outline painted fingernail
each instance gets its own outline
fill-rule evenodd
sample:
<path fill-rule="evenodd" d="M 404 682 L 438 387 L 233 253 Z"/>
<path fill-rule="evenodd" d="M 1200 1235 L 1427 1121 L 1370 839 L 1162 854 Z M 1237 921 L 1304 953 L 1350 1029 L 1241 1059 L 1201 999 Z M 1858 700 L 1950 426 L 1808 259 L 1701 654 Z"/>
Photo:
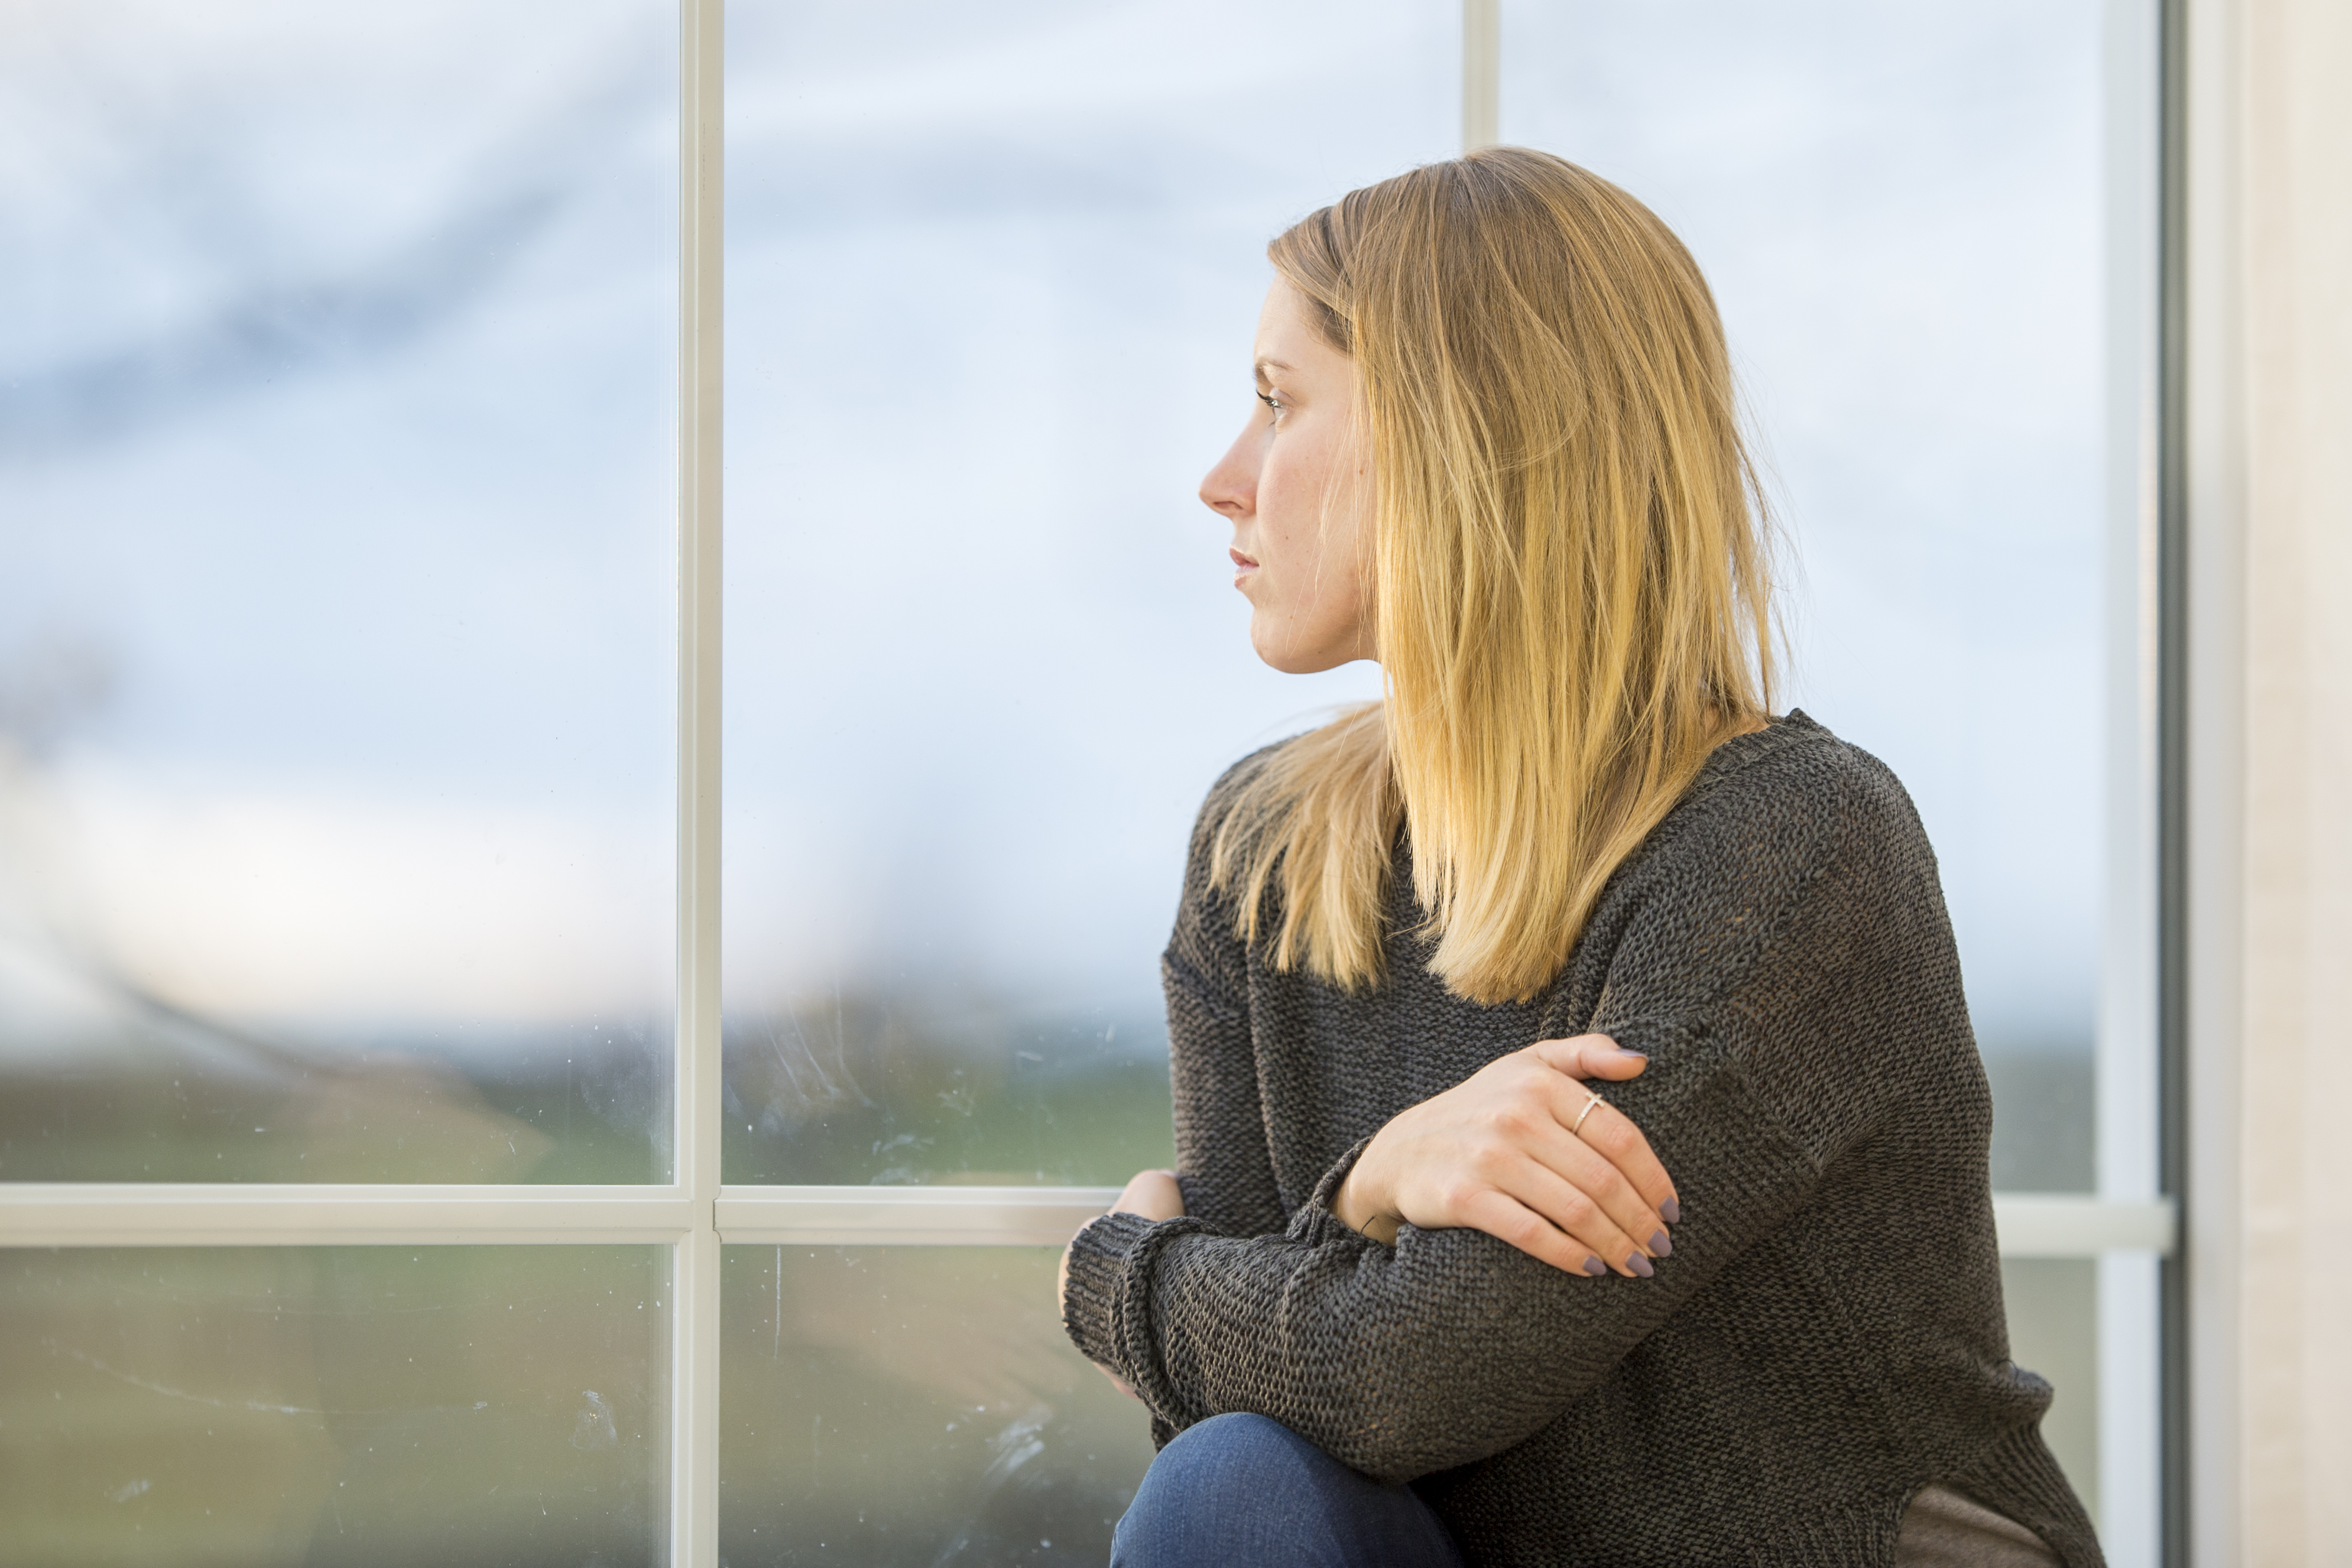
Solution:
<path fill-rule="evenodd" d="M 1654 1270 L 1648 1258 L 1637 1252 L 1629 1256 L 1626 1266 L 1634 1275 L 1643 1278 L 1654 1277 Z"/>
<path fill-rule="evenodd" d="M 1664 1230 L 1654 1233 L 1649 1244 L 1650 1251 L 1657 1257 L 1668 1257 L 1672 1255 L 1673 1249 L 1670 1238 Z"/>
<path fill-rule="evenodd" d="M 1680 1223 L 1680 1213 L 1678 1201 L 1670 1197 L 1662 1202 L 1659 1207 L 1661 1217 L 1669 1224 Z"/>
<path fill-rule="evenodd" d="M 1606 1264 L 1597 1257 L 1588 1257 L 1583 1266 L 1584 1272 L 1590 1276 L 1598 1277 L 1608 1272 Z"/>
<path fill-rule="evenodd" d="M 1632 1051 L 1621 1047 L 1616 1049 L 1615 1054 L 1622 1058 L 1642 1061 L 1647 1061 L 1646 1053 Z"/>

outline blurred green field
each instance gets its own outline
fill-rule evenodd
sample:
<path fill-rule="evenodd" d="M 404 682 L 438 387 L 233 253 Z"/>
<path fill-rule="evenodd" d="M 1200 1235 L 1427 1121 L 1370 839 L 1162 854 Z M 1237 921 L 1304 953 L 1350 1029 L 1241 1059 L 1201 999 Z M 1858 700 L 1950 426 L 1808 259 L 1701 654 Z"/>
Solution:
<path fill-rule="evenodd" d="M 667 1259 L 660 1249 L 533 1248 L 0 1251 L 0 1565 L 47 1568 L 432 1563 L 628 1568 L 659 1562 L 666 1493 Z M 729 1564 L 1101 1563 L 1112 1528 L 1151 1457 L 1143 1413 L 1068 1347 L 1053 1308 L 1051 1249 L 730 1247 L 724 1255 L 721 1548 Z M 2026 1260 L 2005 1269 L 2017 1357 L 2059 1386 L 2047 1435 L 2095 1507 L 2095 1267 L 2084 1261 Z"/>
<path fill-rule="evenodd" d="M 94 1053 L 88 1067 L 70 1057 L 0 1072 L 0 1180 L 632 1184 L 668 1179 L 668 1067 L 640 1049 L 582 1046 L 561 1033 L 505 1056 L 436 1057 L 426 1040 L 364 1049 L 278 1050 L 262 1058 Z M 867 1008 L 854 1014 L 855 1037 L 844 1039 L 841 1017 L 730 1023 L 726 1047 L 725 1180 L 734 1183 L 848 1184 L 913 1182 L 1117 1185 L 1138 1168 L 1173 1163 L 1164 1032 L 1154 1023 L 1118 1025 L 974 1009 L 963 1013 Z M 814 1051 L 803 1043 L 813 1028 L 826 1042 Z"/>
<path fill-rule="evenodd" d="M 772 1563 L 917 1568 L 924 1564 L 1103 1564 L 1112 1531 L 1152 1455 L 1145 1413 L 1067 1344 L 1054 1303 L 1055 1254 L 1045 1249 L 733 1248 L 724 1254 L 721 1553 L 736 1568 Z"/>
<path fill-rule="evenodd" d="M 666 1501 L 667 1251 L 658 1248 L 487 1247 L 0 1251 L 0 1568 L 241 1564 L 636 1564 L 658 1562 Z M 1068 1347 L 1053 1308 L 1050 1249 L 733 1249 L 724 1255 L 722 1545 L 729 1563 L 1097 1563 L 1150 1455 L 1142 1414 Z M 58 1075 L 0 1087 L 0 1168 L 12 1177 L 630 1181 L 650 1175 L 656 1146 L 584 1075 L 489 1078 L 411 1056 L 315 1076 Z M 991 1020 L 959 1034 L 844 1014 L 838 1056 L 776 1051 L 766 1022 L 730 1029 L 728 1180 L 1111 1182 L 1171 1159 L 1167 1078 L 1155 1040 L 1093 1020 Z M 2095 1264 L 2015 1260 L 2005 1268 L 2015 1357 L 2058 1385 L 2046 1433 L 2095 1507 Z M 1993 1162 L 2005 1185 L 2074 1186 L 2088 1176 L 2088 1059 L 1995 1056 L 1989 1061 L 2001 1104 Z"/>
<path fill-rule="evenodd" d="M 657 1562 L 666 1519 L 667 1248 L 388 1248 L 14 1250 L 0 1253 L 0 1564 L 27 1568 L 352 1568 L 382 1563 L 635 1565 Z"/>
<path fill-rule="evenodd" d="M 1097 1016 L 991 1012 L 976 1008 L 947 1014 L 854 1003 L 815 1014 L 730 1021 L 724 1114 L 725 1179 L 730 1183 L 852 1185 L 928 1183 L 1120 1185 L 1138 1169 L 1174 1164 L 1165 1030 L 1156 1019 L 1109 1022 Z"/>
<path fill-rule="evenodd" d="M 668 1063 L 642 1050 L 590 1049 L 558 1038 L 505 1057 L 454 1058 L 432 1054 L 432 1040 L 338 1049 L 318 1044 L 242 1059 L 194 1053 L 91 1051 L 88 1066 L 71 1056 L 0 1070 L 0 1181 L 643 1183 L 668 1177 Z"/>

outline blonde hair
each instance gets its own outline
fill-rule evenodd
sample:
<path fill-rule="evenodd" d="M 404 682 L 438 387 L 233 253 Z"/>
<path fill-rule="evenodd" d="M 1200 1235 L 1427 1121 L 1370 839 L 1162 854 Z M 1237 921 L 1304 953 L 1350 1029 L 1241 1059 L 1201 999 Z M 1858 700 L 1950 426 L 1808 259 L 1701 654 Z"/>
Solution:
<path fill-rule="evenodd" d="M 1715 746 L 1769 714 L 1774 667 L 1761 498 L 1738 426 L 1726 346 L 1712 296 L 1687 250 L 1653 213 L 1618 187 L 1558 157 L 1496 146 L 1360 189 L 1297 224 L 1268 246 L 1276 270 L 1307 299 L 1326 338 L 1354 360 L 1374 488 L 1373 627 L 1387 696 L 1286 745 L 1240 782 L 1213 844 L 1213 882 L 1234 893 L 1240 937 L 1271 940 L 1271 962 L 1355 988 L 1381 980 L 1390 870 L 1400 828 L 1408 835 L 1431 969 L 1456 995 L 1488 1004 L 1533 997 L 1564 965 L 1610 876 L 1685 792 Z"/>

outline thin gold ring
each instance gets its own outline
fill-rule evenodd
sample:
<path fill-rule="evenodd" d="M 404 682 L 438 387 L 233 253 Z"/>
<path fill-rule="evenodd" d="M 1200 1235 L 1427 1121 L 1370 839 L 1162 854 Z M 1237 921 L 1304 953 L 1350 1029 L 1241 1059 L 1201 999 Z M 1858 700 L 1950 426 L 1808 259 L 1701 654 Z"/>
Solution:
<path fill-rule="evenodd" d="M 1581 1127 L 1594 1107 L 1602 1103 L 1602 1097 L 1596 1092 L 1590 1092 L 1591 1096 L 1571 1127 L 1571 1134 L 1580 1134 Z"/>

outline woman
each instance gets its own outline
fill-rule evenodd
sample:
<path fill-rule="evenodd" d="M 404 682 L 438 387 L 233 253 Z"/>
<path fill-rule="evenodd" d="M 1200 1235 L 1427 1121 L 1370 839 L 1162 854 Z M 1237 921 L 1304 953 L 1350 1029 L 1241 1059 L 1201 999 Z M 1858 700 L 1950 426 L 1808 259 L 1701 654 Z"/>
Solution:
<path fill-rule="evenodd" d="M 1906 796 L 1885 768 L 1798 714 L 1770 720 L 1768 590 L 1718 318 L 1691 257 L 1648 210 L 1602 180 L 1544 153 L 1496 148 L 1360 190 L 1280 236 L 1256 346 L 1261 411 L 1202 489 L 1228 521 L 1256 651 L 1286 672 L 1378 659 L 1387 700 L 1243 761 L 1213 789 L 1197 828 L 1166 973 L 1181 1174 L 1144 1172 L 1065 1257 L 1064 1319 L 1075 1342 L 1143 1399 L 1163 1448 L 1118 1535 L 1117 1563 L 2099 1563 L 2092 1526 L 2037 1431 L 2050 1388 L 2008 1361 L 1987 1171 L 1990 1107 L 1932 856 Z"/>

